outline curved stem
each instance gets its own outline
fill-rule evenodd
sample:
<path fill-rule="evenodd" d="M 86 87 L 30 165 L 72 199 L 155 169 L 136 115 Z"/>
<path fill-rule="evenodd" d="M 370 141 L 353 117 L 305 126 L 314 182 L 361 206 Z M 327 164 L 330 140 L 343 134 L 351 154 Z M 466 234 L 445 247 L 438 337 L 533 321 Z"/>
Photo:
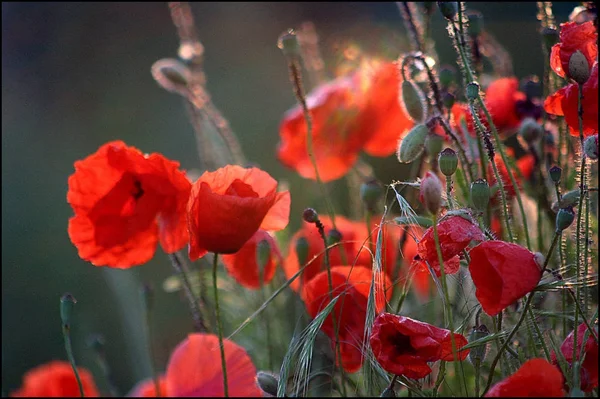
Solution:
<path fill-rule="evenodd" d="M 76 379 L 81 397 L 85 397 L 83 387 L 78 370 L 77 369 L 73 353 L 71 341 L 70 336 L 70 324 L 63 324 L 62 329 L 64 340 L 65 349 Z"/>
<path fill-rule="evenodd" d="M 223 337 L 218 296 L 217 277 L 218 255 L 216 252 L 214 256 L 212 272 L 215 306 L 216 320 L 218 336 L 220 350 L 221 360 L 221 364 L 223 375 L 224 398 L 229 396 L 228 389 L 228 384 L 226 363 L 225 352 L 223 342 Z"/>

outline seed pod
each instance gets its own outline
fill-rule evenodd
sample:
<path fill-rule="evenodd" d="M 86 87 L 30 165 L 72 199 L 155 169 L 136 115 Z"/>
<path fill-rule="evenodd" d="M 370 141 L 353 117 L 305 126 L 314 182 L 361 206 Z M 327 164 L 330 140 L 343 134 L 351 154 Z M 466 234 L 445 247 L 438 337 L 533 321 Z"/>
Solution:
<path fill-rule="evenodd" d="M 383 187 L 375 180 L 370 180 L 370 181 L 363 183 L 360 188 L 360 196 L 363 203 L 369 212 L 372 212 L 376 209 L 377 203 L 383 194 Z"/>
<path fill-rule="evenodd" d="M 319 219 L 318 217 L 318 213 L 312 208 L 306 208 L 303 212 L 303 218 L 306 222 L 311 223 L 316 223 Z"/>
<path fill-rule="evenodd" d="M 439 167 L 441 171 L 445 176 L 449 177 L 453 175 L 456 171 L 458 164 L 458 159 L 457 154 L 454 150 L 450 148 L 446 148 L 439 154 L 438 161 Z"/>
<path fill-rule="evenodd" d="M 538 123 L 537 123 L 535 119 L 528 117 L 523 120 L 519 128 L 519 133 L 524 140 L 528 143 L 532 143 L 538 139 L 544 134 L 544 130 L 542 126 Z"/>
<path fill-rule="evenodd" d="M 479 96 L 479 91 L 480 87 L 479 84 L 475 83 L 476 82 L 472 82 L 467 85 L 466 90 L 466 96 L 469 101 L 475 101 Z"/>
<path fill-rule="evenodd" d="M 579 50 L 578 50 L 573 53 L 569 59 L 568 68 L 568 72 L 569 76 L 579 84 L 583 84 L 589 79 L 590 73 L 590 67 L 586 58 L 584 54 Z"/>
<path fill-rule="evenodd" d="M 556 218 L 556 231 L 561 232 L 567 228 L 571 225 L 575 217 L 575 213 L 573 207 L 568 207 L 566 208 L 561 208 L 558 212 Z"/>
<path fill-rule="evenodd" d="M 437 3 L 440 10 L 443 16 L 447 19 L 451 21 L 453 21 L 458 11 L 458 2 L 442 2 L 438 1 Z"/>
<path fill-rule="evenodd" d="M 428 171 L 425 176 L 421 181 L 419 198 L 425 209 L 433 214 L 437 214 L 441 205 L 442 197 L 441 199 L 442 191 L 442 184 L 439 178 L 435 174 L 430 171 Z"/>
<path fill-rule="evenodd" d="M 425 99 L 425 96 L 417 84 L 409 80 L 403 80 L 401 87 L 401 96 L 400 103 L 404 111 L 409 117 L 412 120 L 416 123 L 422 123 L 427 115 L 427 103 Z"/>
<path fill-rule="evenodd" d="M 489 202 L 490 196 L 490 188 L 488 182 L 484 179 L 478 179 L 472 183 L 470 188 L 471 202 L 474 208 L 482 213 L 487 207 Z"/>
<path fill-rule="evenodd" d="M 309 252 L 309 243 L 306 237 L 302 236 L 300 236 L 297 240 L 296 242 L 295 249 L 299 264 L 301 265 L 305 265 L 308 260 Z"/>
<path fill-rule="evenodd" d="M 453 106 L 455 102 L 455 97 L 452 93 L 448 92 L 445 92 L 442 96 L 442 101 L 445 108 L 449 110 L 452 109 Z"/>
<path fill-rule="evenodd" d="M 557 184 L 560 182 L 562 173 L 562 169 L 559 167 L 555 165 L 556 166 L 552 166 L 549 170 L 549 174 L 552 181 Z"/>
<path fill-rule="evenodd" d="M 257 372 L 257 383 L 261 390 L 268 394 L 273 396 L 277 396 L 278 381 L 276 377 L 269 373 L 261 371 Z"/>
<path fill-rule="evenodd" d="M 485 359 L 487 352 L 487 343 L 482 345 L 476 346 L 471 349 L 468 355 L 470 361 L 474 364 L 481 364 Z M 483 324 L 473 328 L 468 338 L 468 342 L 470 343 L 476 340 L 487 337 L 489 335 L 489 331 L 487 327 Z"/>
<path fill-rule="evenodd" d="M 331 229 L 328 234 L 327 239 L 328 245 L 332 245 L 338 243 L 342 240 L 342 235 L 340 231 L 336 229 Z"/>
<path fill-rule="evenodd" d="M 428 134 L 428 128 L 423 124 L 417 124 L 410 130 L 406 136 L 399 141 L 399 146 L 397 152 L 397 158 L 402 163 L 409 163 L 415 160 L 423 151 L 425 147 L 425 141 Z"/>
<path fill-rule="evenodd" d="M 599 149 L 598 136 L 597 134 L 587 138 L 584 142 L 584 152 L 587 157 L 592 160 L 597 160 L 599 155 Z"/>
<path fill-rule="evenodd" d="M 300 46 L 295 31 L 290 29 L 286 32 L 285 32 L 279 36 L 277 43 L 278 48 L 280 48 L 285 56 L 292 56 L 292 57 L 300 55 Z"/>
<path fill-rule="evenodd" d="M 61 319 L 64 326 L 67 326 L 71 324 L 71 320 L 72 312 L 74 305 L 78 301 L 69 293 L 65 293 L 60 300 L 61 303 L 60 308 Z"/>

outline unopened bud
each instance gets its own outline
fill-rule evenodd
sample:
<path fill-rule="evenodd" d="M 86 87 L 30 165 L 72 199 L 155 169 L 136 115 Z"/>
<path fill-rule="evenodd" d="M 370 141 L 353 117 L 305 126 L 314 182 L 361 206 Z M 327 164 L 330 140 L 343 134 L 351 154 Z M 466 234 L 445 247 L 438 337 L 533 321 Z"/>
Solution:
<path fill-rule="evenodd" d="M 584 54 L 579 50 L 578 50 L 573 53 L 569 59 L 568 66 L 568 70 L 569 76 L 579 84 L 583 84 L 589 79 L 590 73 L 590 67 L 586 58 Z"/>
<path fill-rule="evenodd" d="M 318 213 L 312 208 L 306 208 L 303 212 L 303 220 L 309 223 L 315 223 L 319 220 Z"/>
<path fill-rule="evenodd" d="M 449 92 L 445 92 L 442 96 L 442 101 L 445 108 L 449 110 L 452 109 L 456 99 L 454 95 L 453 94 Z"/>
<path fill-rule="evenodd" d="M 268 394 L 273 396 L 277 396 L 277 392 L 278 382 L 277 378 L 271 374 L 261 371 L 257 372 L 257 383 L 261 390 Z"/>
<path fill-rule="evenodd" d="M 328 245 L 332 245 L 338 243 L 342 240 L 342 235 L 340 231 L 336 229 L 331 229 L 328 233 L 327 239 Z"/>
<path fill-rule="evenodd" d="M 549 174 L 552 181 L 557 184 L 560 182 L 562 173 L 562 169 L 560 167 L 556 166 L 552 166 L 549 170 Z"/>
<path fill-rule="evenodd" d="M 298 39 L 296 34 L 293 29 L 289 29 L 288 31 L 280 35 L 278 39 L 277 45 L 282 51 L 285 56 L 300 56 L 300 47 Z"/>
<path fill-rule="evenodd" d="M 490 188 L 488 182 L 484 179 L 478 179 L 472 183 L 470 188 L 471 202 L 474 208 L 482 213 L 487 207 L 490 199 Z"/>
<path fill-rule="evenodd" d="M 271 251 L 271 247 L 269 241 L 264 239 L 257 244 L 256 251 L 256 261 L 258 266 L 262 269 L 266 266 L 270 259 Z"/>
<path fill-rule="evenodd" d="M 561 232 L 570 226 L 574 220 L 575 214 L 573 207 L 569 207 L 565 208 L 561 208 L 558 212 L 556 218 L 556 231 Z"/>
<path fill-rule="evenodd" d="M 379 184 L 377 180 L 370 180 L 370 181 L 363 183 L 360 188 L 360 196 L 363 203 L 369 212 L 373 212 L 376 208 L 378 201 L 382 197 L 383 193 L 383 187 Z"/>
<path fill-rule="evenodd" d="M 521 89 L 525 94 L 528 99 L 543 97 L 541 96 L 543 95 L 541 82 L 537 76 L 533 75 L 525 78 L 521 81 L 520 86 L 521 84 Z"/>
<path fill-rule="evenodd" d="M 483 16 L 480 12 L 476 11 L 468 11 L 467 14 L 469 21 L 468 30 L 468 34 L 472 37 L 477 37 L 482 33 L 483 29 Z"/>
<path fill-rule="evenodd" d="M 468 356 L 470 361 L 474 364 L 478 364 L 481 365 L 485 359 L 487 352 L 487 344 L 481 344 L 483 345 L 476 346 L 470 349 Z M 468 342 L 470 343 L 476 340 L 484 338 L 489 335 L 489 331 L 487 327 L 483 324 L 473 328 L 468 338 Z"/>
<path fill-rule="evenodd" d="M 425 176 L 422 180 L 420 184 L 420 191 L 419 198 L 421 202 L 424 206 L 426 210 L 433 214 L 437 214 L 441 205 L 442 184 L 439 178 L 435 174 L 430 171 L 428 171 Z"/>
<path fill-rule="evenodd" d="M 443 16 L 447 19 L 451 21 L 453 21 L 458 11 L 458 2 L 442 2 L 438 1 L 437 3 L 440 10 Z"/>
<path fill-rule="evenodd" d="M 456 71 L 453 67 L 445 65 L 440 68 L 438 75 L 441 86 L 446 88 L 452 85 L 456 80 Z"/>
<path fill-rule="evenodd" d="M 409 163 L 415 160 L 423 151 L 425 147 L 425 143 L 429 130 L 424 124 L 417 124 L 410 130 L 406 136 L 399 141 L 399 146 L 397 152 L 397 158 L 402 163 Z"/>
<path fill-rule="evenodd" d="M 596 134 L 597 135 L 589 136 L 584 142 L 584 152 L 587 157 L 592 160 L 597 160 L 599 155 L 599 150 L 598 135 Z"/>
<path fill-rule="evenodd" d="M 439 155 L 438 160 L 438 164 L 441 171 L 445 176 L 450 177 L 456 172 L 458 164 L 458 159 L 457 154 L 454 150 L 450 148 L 445 148 Z"/>
<path fill-rule="evenodd" d="M 299 265 L 303 266 L 308 261 L 309 251 L 309 243 L 306 237 L 302 236 L 300 236 L 296 241 L 295 248 L 296 254 L 298 259 Z"/>
<path fill-rule="evenodd" d="M 188 67 L 176 59 L 162 59 L 157 61 L 152 65 L 151 70 L 152 76 L 161 87 L 168 91 L 178 93 L 182 95 L 186 95 L 188 91 L 188 84 L 191 79 L 191 73 Z"/>
<path fill-rule="evenodd" d="M 65 293 L 60 300 L 61 304 L 60 309 L 61 318 L 63 326 L 69 326 L 71 323 L 72 312 L 74 307 L 74 305 L 77 301 L 70 293 Z"/>
<path fill-rule="evenodd" d="M 469 101 L 475 101 L 479 96 L 479 91 L 480 87 L 479 84 L 478 84 L 474 82 L 470 82 L 466 87 L 466 96 Z"/>
<path fill-rule="evenodd" d="M 519 133 L 526 142 L 530 144 L 534 142 L 540 138 L 544 133 L 544 128 L 538 123 L 537 123 L 535 119 L 527 117 L 523 120 L 519 128 Z"/>
<path fill-rule="evenodd" d="M 409 80 L 403 80 L 401 87 L 401 99 L 400 103 L 404 111 L 409 117 L 412 120 L 416 123 L 422 123 L 427 115 L 427 103 L 425 99 L 425 96 L 417 84 Z"/>

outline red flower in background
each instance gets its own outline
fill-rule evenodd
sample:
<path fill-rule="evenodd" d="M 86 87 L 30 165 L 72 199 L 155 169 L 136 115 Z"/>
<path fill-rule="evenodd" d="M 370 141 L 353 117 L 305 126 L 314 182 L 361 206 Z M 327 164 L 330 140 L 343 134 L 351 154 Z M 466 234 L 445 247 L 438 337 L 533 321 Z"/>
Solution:
<path fill-rule="evenodd" d="M 573 22 L 562 23 L 560 26 L 559 43 L 555 44 L 552 48 L 550 59 L 551 68 L 561 77 L 567 77 L 569 69 L 569 61 L 571 56 L 577 51 L 581 51 L 585 57 L 590 68 L 594 65 L 598 54 L 597 41 L 597 32 L 592 21 L 588 21 L 580 24 Z"/>
<path fill-rule="evenodd" d="M 406 317 L 387 313 L 380 313 L 374 321 L 370 338 L 370 342 L 373 354 L 384 370 L 390 373 L 416 379 L 423 378 L 433 371 L 427 363 L 439 360 L 453 361 L 452 347 L 450 331 Z M 468 343 L 466 338 L 460 334 L 454 333 L 454 338 L 457 349 L 457 358 L 464 361 L 470 350 L 458 351 Z"/>
<path fill-rule="evenodd" d="M 473 248 L 469 253 L 471 259 L 469 268 L 473 282 L 476 288 L 475 294 L 485 312 L 492 317 L 534 289 L 541 278 L 541 269 L 534 259 L 535 255 L 530 251 L 516 244 L 493 240 L 484 242 Z"/>
<path fill-rule="evenodd" d="M 591 392 L 594 388 L 598 387 L 598 343 L 590 333 L 586 342 L 584 351 L 585 355 L 583 362 L 580 369 L 580 379 L 582 392 Z M 563 342 L 560 348 L 561 353 L 570 366 L 573 360 L 574 330 L 572 331 Z M 576 357 L 579 361 L 579 356 L 587 327 L 584 322 L 578 326 L 577 333 L 577 353 Z M 552 351 L 551 358 L 553 364 L 558 365 L 556 354 Z"/>
<path fill-rule="evenodd" d="M 10 396 L 15 397 L 80 397 L 79 387 L 71 365 L 67 362 L 63 361 L 51 361 L 51 362 L 38 366 L 25 373 L 22 386 L 15 391 L 11 392 Z M 88 370 L 78 367 L 78 371 L 83 388 L 84 393 L 86 397 L 99 397 L 100 395 L 94 381 L 92 375 Z"/>
<path fill-rule="evenodd" d="M 338 78 L 316 88 L 308 94 L 306 100 L 312 119 L 312 146 L 320 177 L 325 182 L 335 180 L 345 175 L 357 160 L 359 152 L 363 150 L 374 156 L 388 156 L 396 151 L 398 139 L 403 131 L 410 128 L 413 124 L 404 113 L 399 104 L 399 79 L 396 65 L 392 62 L 374 62 L 350 75 Z M 285 113 L 280 126 L 280 141 L 277 151 L 278 158 L 284 165 L 295 170 L 304 178 L 316 179 L 313 165 L 307 153 L 307 128 L 302 109 L 299 104 Z"/>
<path fill-rule="evenodd" d="M 266 265 L 262 266 L 262 282 L 267 285 L 272 279 L 275 273 L 276 264 L 281 263 L 282 257 L 276 242 L 270 234 L 263 230 L 258 230 L 244 245 L 239 251 L 234 254 L 222 256 L 222 260 L 229 274 L 239 283 L 243 286 L 250 289 L 256 289 L 260 288 L 261 284 L 259 280 L 259 267 L 261 267 L 257 262 L 257 247 L 260 242 L 264 240 L 268 242 L 270 248 L 269 255 Z"/>
<path fill-rule="evenodd" d="M 542 358 L 535 358 L 524 363 L 515 373 L 491 387 L 491 388 L 484 397 L 564 397 L 565 394 L 562 388 L 563 384 L 563 377 L 559 369 Z"/>
<path fill-rule="evenodd" d="M 174 397 L 224 397 L 223 377 L 218 338 L 212 334 L 192 333 L 174 349 L 170 357 L 165 375 L 167 396 Z M 228 382 L 228 392 L 230 397 L 262 397 L 262 392 L 256 384 L 256 369 L 244 348 L 229 340 L 224 338 L 224 345 Z"/>
<path fill-rule="evenodd" d="M 340 350 L 342 366 L 347 372 L 355 372 L 359 370 L 363 361 L 362 341 L 364 330 L 369 292 L 373 276 L 371 269 L 363 266 L 335 266 L 331 268 L 332 288 L 332 297 L 340 296 L 332 311 L 325 320 L 321 328 L 324 333 L 332 340 L 332 347 L 335 348 L 335 340 L 336 336 L 332 317 L 334 313 L 339 327 Z M 307 311 L 313 318 L 330 303 L 330 294 L 328 276 L 327 271 L 322 271 L 304 286 L 303 296 Z M 384 309 L 386 301 L 391 298 L 391 290 L 386 291 L 384 287 L 390 287 L 390 281 L 385 274 L 381 273 L 381 278 L 375 278 L 375 291 L 376 313 Z"/>
<path fill-rule="evenodd" d="M 156 153 L 145 155 L 139 150 L 120 141 L 113 141 L 104 145 L 96 152 L 83 160 L 75 162 L 75 173 L 69 177 L 67 199 L 75 214 L 69 221 L 68 233 L 81 258 L 97 266 L 107 266 L 119 268 L 127 268 L 147 262 L 154 255 L 158 240 L 166 253 L 172 253 L 184 247 L 188 240 L 185 218 L 185 205 L 189 196 L 191 185 L 177 162 L 166 159 L 163 155 Z"/>
<path fill-rule="evenodd" d="M 570 134 L 573 136 L 579 136 L 578 103 L 579 88 L 575 82 L 560 89 L 553 94 L 547 97 L 544 103 L 544 108 L 548 113 L 565 117 L 565 121 L 569 127 Z M 585 137 L 597 134 L 598 130 L 598 64 L 594 63 L 589 79 L 583 85 L 583 132 Z"/>
<path fill-rule="evenodd" d="M 256 168 L 245 169 L 239 166 L 228 165 L 213 172 L 206 172 L 193 184 L 187 207 L 190 237 L 189 256 L 191 260 L 195 260 L 210 252 L 225 254 L 232 254 L 240 250 L 259 228 L 265 230 L 280 230 L 286 227 L 289 220 L 290 200 L 289 191 L 277 193 L 277 183 L 268 173 Z"/>
<path fill-rule="evenodd" d="M 156 394 L 156 388 L 153 378 L 143 380 L 136 385 L 126 397 L 166 397 L 166 379 L 164 375 L 159 376 L 159 395 Z"/>
<path fill-rule="evenodd" d="M 452 274 L 458 271 L 460 259 L 459 254 L 468 247 L 471 241 L 481 241 L 485 240 L 485 236 L 478 226 L 468 219 L 457 215 L 442 218 L 437 227 L 442 257 L 446 274 Z M 415 258 L 415 262 L 427 261 L 435 271 L 437 276 L 441 275 L 434 235 L 433 228 L 429 227 L 425 232 L 423 236 L 417 245 L 418 251 L 418 258 Z"/>

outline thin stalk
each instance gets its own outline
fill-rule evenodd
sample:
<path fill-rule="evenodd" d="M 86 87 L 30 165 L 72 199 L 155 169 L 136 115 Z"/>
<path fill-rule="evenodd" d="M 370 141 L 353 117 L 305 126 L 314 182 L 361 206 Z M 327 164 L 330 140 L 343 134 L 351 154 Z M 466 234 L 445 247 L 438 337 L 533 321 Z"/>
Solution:
<path fill-rule="evenodd" d="M 221 360 L 221 364 L 223 376 L 224 397 L 229 397 L 228 384 L 227 371 L 225 353 L 223 342 L 223 335 L 220 315 L 220 311 L 218 298 L 217 275 L 218 259 L 218 255 L 216 252 L 214 256 L 212 272 L 215 307 L 216 320 L 218 336 L 220 350 Z"/>
<path fill-rule="evenodd" d="M 194 329 L 199 332 L 206 332 L 207 330 L 198 305 L 198 301 L 193 292 L 191 284 L 187 275 L 183 268 L 182 263 L 176 252 L 168 255 L 176 274 L 180 277 L 186 297 L 188 301 L 194 325 Z"/>
<path fill-rule="evenodd" d="M 434 394 L 431 396 L 435 397 L 438 396 L 438 390 L 442 383 L 444 379 L 445 375 L 446 361 L 442 360 L 440 363 L 440 365 L 438 373 L 436 380 L 435 385 L 432 392 Z"/>
<path fill-rule="evenodd" d="M 450 176 L 446 176 L 446 189 L 447 201 L 448 209 L 451 210 L 453 209 L 452 192 L 452 177 Z"/>
<path fill-rule="evenodd" d="M 67 355 L 75 376 L 80 394 L 81 397 L 85 397 L 83 387 L 78 370 L 77 369 L 73 353 L 71 341 L 70 336 L 70 324 L 63 324 L 62 329 L 64 340 L 64 344 Z"/>
<path fill-rule="evenodd" d="M 271 332 L 270 321 L 267 309 L 265 309 L 263 317 L 265 323 L 266 335 L 267 348 L 268 362 L 268 369 L 273 371 L 273 358 L 272 349 Z M 266 302 L 266 297 L 265 293 L 266 287 L 263 280 L 263 270 L 265 265 L 258 264 L 258 275 L 260 287 L 259 287 L 261 294 L 261 302 L 264 303 Z"/>

